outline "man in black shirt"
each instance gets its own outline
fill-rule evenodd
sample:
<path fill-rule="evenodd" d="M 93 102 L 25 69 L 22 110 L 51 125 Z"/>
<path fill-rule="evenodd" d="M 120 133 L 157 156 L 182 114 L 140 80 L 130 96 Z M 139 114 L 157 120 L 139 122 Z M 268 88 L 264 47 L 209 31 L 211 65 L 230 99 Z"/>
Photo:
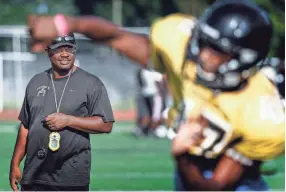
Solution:
<path fill-rule="evenodd" d="M 89 191 L 91 159 L 90 139 L 89 133 L 109 133 L 111 132 L 114 119 L 108 95 L 105 87 L 99 78 L 89 73 L 74 65 L 76 47 L 74 35 L 58 36 L 46 50 L 52 64 L 52 68 L 34 76 L 27 85 L 26 92 L 22 108 L 19 117 L 21 123 L 11 163 L 10 172 L 10 184 L 14 192 L 18 190 L 17 184 L 21 184 L 21 190 L 25 191 L 30 190 L 36 191 L 41 190 L 47 191 L 54 190 L 68 190 Z M 21 161 L 26 154 L 23 176 L 19 167 Z"/>

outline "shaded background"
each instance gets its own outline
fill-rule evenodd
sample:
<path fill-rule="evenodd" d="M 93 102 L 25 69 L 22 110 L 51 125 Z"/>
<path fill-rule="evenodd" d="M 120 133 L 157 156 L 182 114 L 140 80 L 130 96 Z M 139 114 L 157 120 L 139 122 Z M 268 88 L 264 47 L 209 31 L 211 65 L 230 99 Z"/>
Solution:
<path fill-rule="evenodd" d="M 15 142 L 18 122 L 16 118 L 24 96 L 25 88 L 32 76 L 50 67 L 49 59 L 43 54 L 35 54 L 29 53 L 29 40 L 25 26 L 25 19 L 27 15 L 32 13 L 47 14 L 55 14 L 59 12 L 70 15 L 98 15 L 113 21 L 131 31 L 148 34 L 151 23 L 158 18 L 176 12 L 186 13 L 199 16 L 202 12 L 214 0 L 60 0 L 0 0 L 0 72 L 3 76 L 0 81 L 0 88 L 3 87 L 0 92 L 0 101 L 4 103 L 0 117 L 0 133 L 1 137 L 0 160 L 0 190 L 9 190 L 8 176 L 9 164 Z M 94 43 L 77 34 L 78 51 L 77 56 L 77 65 L 101 78 L 107 88 L 117 121 L 114 127 L 114 132 L 110 135 L 100 135 L 92 136 L 93 154 L 91 190 L 173 190 L 172 180 L 173 164 L 169 153 L 170 141 L 147 138 L 136 139 L 131 136 L 130 132 L 133 128 L 136 115 L 134 97 L 136 93 L 135 88 L 135 74 L 138 67 L 134 62 L 113 50 L 105 46 Z M 274 32 L 270 55 L 285 59 L 285 0 L 256 0 L 263 8 L 269 12 L 274 25 Z M 263 168 L 264 176 L 272 189 L 285 190 L 284 156 L 273 161 L 267 162 Z"/>
<path fill-rule="evenodd" d="M 0 0 L 0 25 L 25 24 L 24 18 L 31 13 L 54 14 L 61 12 L 65 14 L 74 15 L 98 15 L 114 21 L 124 26 L 131 27 L 149 26 L 155 18 L 177 12 L 187 13 L 192 15 L 199 16 L 206 6 L 216 1 L 213 0 L 156 0 L 152 1 L 148 0 L 60 0 L 62 1 L 54 0 Z M 269 12 L 275 27 L 275 38 L 274 55 L 277 54 L 279 42 L 284 42 L 283 37 L 285 40 L 285 0 L 254 0 L 267 11 Z M 282 50 L 280 54 L 285 54 Z"/>
<path fill-rule="evenodd" d="M 214 2 L 214 0 L 156 0 L 152 1 L 148 0 L 60 0 L 0 0 L 0 52 L 6 52 L 5 58 L 12 56 L 7 56 L 7 52 L 29 52 L 29 47 L 28 40 L 23 34 L 27 31 L 24 27 L 26 16 L 31 13 L 48 14 L 55 14 L 60 12 L 70 15 L 98 15 L 113 21 L 118 24 L 140 33 L 148 34 L 149 27 L 154 20 L 160 17 L 177 12 L 187 13 L 192 15 L 199 16 L 208 5 Z M 101 78 L 109 89 L 114 107 L 120 109 L 133 109 L 134 105 L 132 97 L 134 94 L 134 71 L 138 67 L 132 64 L 127 58 L 104 46 L 100 45 L 82 39 L 78 41 L 78 58 L 80 65 L 85 67 L 89 71 L 94 72 Z M 4 60 L 4 93 L 5 108 L 19 108 L 23 94 L 23 89 L 33 74 L 40 72 L 44 69 L 49 67 L 49 63 L 45 55 L 41 54 L 33 55 L 33 59 L 28 61 Z M 256 2 L 269 12 L 274 25 L 274 31 L 272 47 L 269 55 L 285 59 L 285 0 L 256 0 Z M 129 69 L 123 72 L 119 64 L 130 65 Z M 119 72 L 110 77 L 110 68 Z M 114 54 L 110 55 L 111 51 Z M 6 33 L 2 32 L 8 30 Z"/>

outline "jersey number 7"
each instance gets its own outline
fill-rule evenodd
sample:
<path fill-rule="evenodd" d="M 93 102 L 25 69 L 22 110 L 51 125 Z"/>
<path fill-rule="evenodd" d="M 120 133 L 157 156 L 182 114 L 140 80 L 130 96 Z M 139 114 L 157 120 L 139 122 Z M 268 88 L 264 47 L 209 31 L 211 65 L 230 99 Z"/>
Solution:
<path fill-rule="evenodd" d="M 202 112 L 202 116 L 208 121 L 208 126 L 203 130 L 203 134 L 204 138 L 200 144 L 200 145 L 195 147 L 191 151 L 194 155 L 203 156 L 207 158 L 214 158 L 225 150 L 226 146 L 228 145 L 232 135 L 232 129 L 229 123 L 228 123 L 224 120 L 215 114 L 209 111 L 205 110 Z"/>

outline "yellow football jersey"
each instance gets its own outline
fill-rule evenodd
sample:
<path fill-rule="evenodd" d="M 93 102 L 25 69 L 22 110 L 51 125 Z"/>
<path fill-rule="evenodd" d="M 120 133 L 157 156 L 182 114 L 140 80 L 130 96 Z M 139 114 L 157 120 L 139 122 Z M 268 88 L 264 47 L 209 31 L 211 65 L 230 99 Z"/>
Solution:
<path fill-rule="evenodd" d="M 195 24 L 195 18 L 191 16 L 184 15 L 178 14 L 174 14 L 167 17 L 160 19 L 153 24 L 151 28 L 151 42 L 152 56 L 151 67 L 160 72 L 167 74 L 168 87 L 173 98 L 174 107 L 170 109 L 169 114 L 169 119 L 174 120 L 183 97 L 183 89 L 182 84 L 183 79 L 181 75 L 182 66 L 185 60 L 185 47 L 183 50 L 182 48 L 187 46 L 188 40 L 190 37 L 190 32 L 192 28 Z M 182 52 L 178 51 L 182 49 Z"/>
<path fill-rule="evenodd" d="M 151 29 L 152 67 L 161 72 L 167 74 L 167 80 L 169 88 L 174 100 L 174 105 L 169 113 L 169 120 L 176 121 L 177 117 L 183 114 L 183 118 L 197 117 L 201 115 L 207 119 L 209 123 L 209 127 L 204 130 L 204 134 L 205 138 L 199 146 L 190 149 L 190 153 L 197 155 L 203 155 L 208 158 L 213 158 L 225 151 L 230 146 L 244 156 L 253 160 L 266 160 L 278 156 L 284 152 L 285 130 L 284 108 L 280 102 L 276 88 L 262 73 L 258 72 L 250 78 L 248 84 L 242 90 L 234 92 L 226 92 L 214 93 L 213 91 L 195 83 L 196 65 L 191 61 L 185 59 L 187 45 L 191 36 L 191 30 L 195 26 L 196 18 L 180 14 L 174 14 L 158 20 L 153 25 Z"/>

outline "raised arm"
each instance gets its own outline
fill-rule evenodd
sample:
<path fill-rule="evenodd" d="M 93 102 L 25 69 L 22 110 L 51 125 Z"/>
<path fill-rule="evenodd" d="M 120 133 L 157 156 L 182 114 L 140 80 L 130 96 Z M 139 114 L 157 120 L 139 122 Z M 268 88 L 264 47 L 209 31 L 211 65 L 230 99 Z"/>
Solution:
<path fill-rule="evenodd" d="M 102 18 L 93 16 L 78 17 L 64 16 L 67 26 L 68 32 L 74 32 L 83 34 L 95 41 L 101 42 L 106 44 L 117 50 L 122 53 L 134 60 L 143 65 L 147 64 L 149 60 L 150 45 L 148 37 L 142 35 L 129 32 L 118 26 Z M 38 52 L 43 51 L 45 47 L 52 39 L 58 35 L 57 28 L 55 24 L 53 16 L 42 16 L 32 15 L 28 17 L 28 25 L 32 38 L 33 45 L 32 48 L 33 51 Z"/>

